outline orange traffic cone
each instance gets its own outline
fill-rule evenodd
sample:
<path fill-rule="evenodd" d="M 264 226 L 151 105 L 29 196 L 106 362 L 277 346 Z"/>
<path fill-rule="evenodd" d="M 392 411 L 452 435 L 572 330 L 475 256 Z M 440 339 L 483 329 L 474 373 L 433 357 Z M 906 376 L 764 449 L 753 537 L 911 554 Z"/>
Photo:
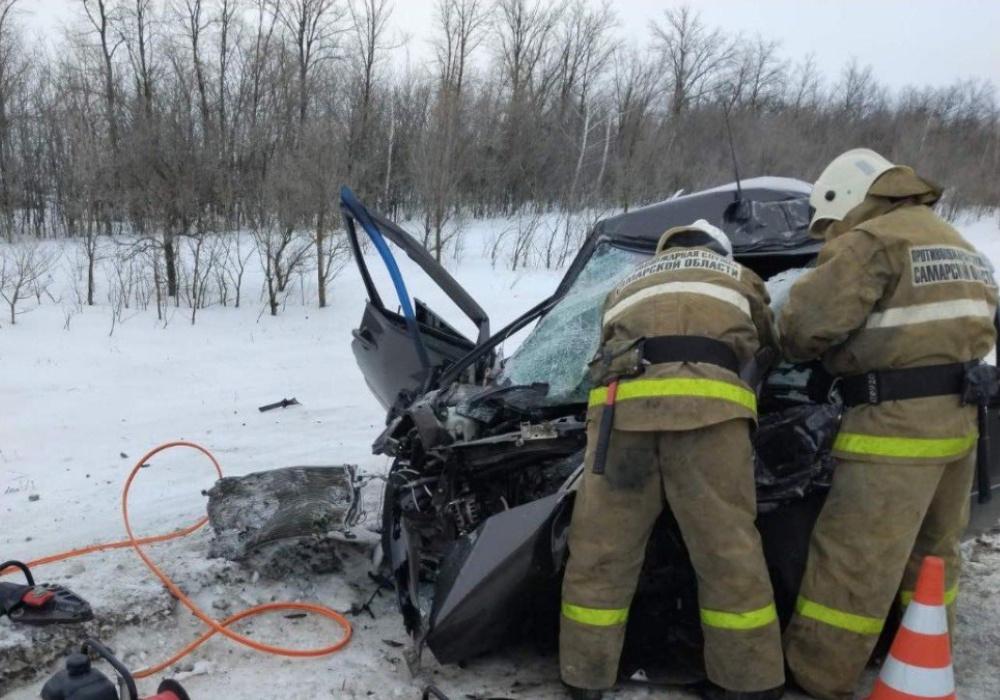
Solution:
<path fill-rule="evenodd" d="M 912 602 L 907 606 L 902 622 L 869 700 L 955 700 L 956 694 L 949 639 L 947 614 L 944 602 L 944 583 L 945 569 L 943 559 L 929 555 L 923 560 Z"/>

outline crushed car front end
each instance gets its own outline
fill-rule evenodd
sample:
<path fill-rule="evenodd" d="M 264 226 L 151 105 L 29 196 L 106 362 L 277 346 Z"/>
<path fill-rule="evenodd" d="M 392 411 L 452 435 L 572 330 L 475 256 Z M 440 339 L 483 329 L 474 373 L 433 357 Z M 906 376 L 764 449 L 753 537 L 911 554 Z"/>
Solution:
<path fill-rule="evenodd" d="M 441 663 L 459 662 L 523 638 L 554 647 L 568 524 L 585 448 L 586 364 L 598 347 L 601 301 L 618 280 L 653 253 L 660 232 L 702 217 L 719 226 L 733 239 L 737 258 L 764 277 L 778 306 L 796 276 L 814 259 L 820 245 L 807 235 L 809 185 L 785 178 L 760 178 L 680 197 L 598 222 L 554 293 L 500 331 L 469 342 L 397 286 L 403 311 L 399 316 L 370 300 L 355 349 L 367 379 L 388 409 L 388 424 L 373 449 L 394 458 L 383 499 L 383 547 L 404 620 L 418 651 L 427 645 Z M 760 391 L 760 421 L 755 436 L 759 523 L 780 615 L 789 616 L 805 562 L 810 532 L 831 479 L 830 445 L 839 425 L 840 405 L 830 399 L 831 381 L 819 365 L 780 365 L 770 372 Z M 626 677 L 683 682 L 701 676 L 701 637 L 694 577 L 679 530 L 666 509 L 651 538 L 633 607 L 621 669 Z M 384 233 L 442 286 L 481 331 L 489 323 L 479 306 L 459 294 L 454 279 L 422 258 L 418 243 L 389 221 L 347 206 L 344 214 L 356 253 L 360 257 L 359 228 Z M 400 347 L 372 348 L 377 334 L 364 325 L 373 319 L 415 346 L 404 376 L 395 361 L 372 362 L 373 353 L 400 354 Z M 533 328 L 510 359 L 498 364 L 496 350 L 507 338 L 533 324 Z"/>

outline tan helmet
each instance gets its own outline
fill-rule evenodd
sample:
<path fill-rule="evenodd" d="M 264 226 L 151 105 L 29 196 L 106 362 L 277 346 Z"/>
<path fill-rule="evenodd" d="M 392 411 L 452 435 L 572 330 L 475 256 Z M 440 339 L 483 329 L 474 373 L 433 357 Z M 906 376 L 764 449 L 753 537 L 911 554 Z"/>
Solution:
<path fill-rule="evenodd" d="M 817 223 L 824 222 L 842 221 L 849 212 L 864 201 L 873 183 L 883 174 L 896 166 L 882 156 L 871 149 L 857 148 L 848 151 L 835 158 L 824 170 L 816 181 L 810 199 L 810 204 L 814 211 L 810 224 L 810 231 L 815 233 Z"/>
<path fill-rule="evenodd" d="M 691 224 L 672 228 L 666 231 L 660 238 L 656 250 L 657 254 L 671 247 L 707 247 L 729 258 L 733 258 L 733 248 L 731 240 L 724 232 L 704 219 L 699 219 Z"/>

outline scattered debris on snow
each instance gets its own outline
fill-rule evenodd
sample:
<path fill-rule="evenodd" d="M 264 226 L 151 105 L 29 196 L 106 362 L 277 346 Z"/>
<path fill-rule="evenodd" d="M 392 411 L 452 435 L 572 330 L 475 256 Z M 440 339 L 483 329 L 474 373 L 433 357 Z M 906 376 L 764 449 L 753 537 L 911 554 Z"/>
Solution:
<path fill-rule="evenodd" d="M 210 548 L 210 555 L 244 562 L 255 571 L 274 577 L 307 573 L 330 573 L 341 570 L 341 560 L 338 551 L 349 538 L 336 535 L 347 531 L 357 522 L 359 493 L 354 465 L 313 467 L 289 467 L 254 473 L 244 476 L 222 478 L 207 492 L 209 521 L 215 535 Z"/>

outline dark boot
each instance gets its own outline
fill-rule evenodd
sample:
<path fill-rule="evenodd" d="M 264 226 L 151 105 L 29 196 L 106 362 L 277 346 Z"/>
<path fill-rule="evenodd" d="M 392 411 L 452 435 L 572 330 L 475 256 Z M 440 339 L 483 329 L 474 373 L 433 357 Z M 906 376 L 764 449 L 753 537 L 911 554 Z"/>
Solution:
<path fill-rule="evenodd" d="M 761 691 L 735 691 L 722 688 L 708 681 L 699 688 L 702 700 L 778 700 L 784 695 L 784 686 Z"/>
<path fill-rule="evenodd" d="M 601 700 L 603 697 L 603 690 L 580 688 L 564 684 L 569 696 L 572 700 Z"/>

